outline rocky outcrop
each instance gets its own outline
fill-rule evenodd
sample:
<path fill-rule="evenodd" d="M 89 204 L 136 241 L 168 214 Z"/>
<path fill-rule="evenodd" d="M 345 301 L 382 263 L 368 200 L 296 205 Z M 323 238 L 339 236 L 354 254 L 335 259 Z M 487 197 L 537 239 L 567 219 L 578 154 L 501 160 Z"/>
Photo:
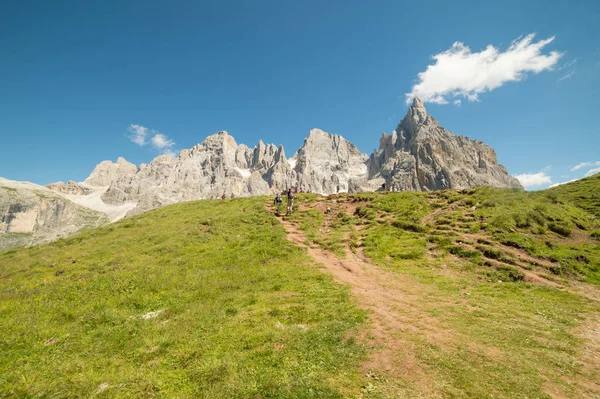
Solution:
<path fill-rule="evenodd" d="M 116 163 L 109 161 L 104 161 L 97 165 L 85 182 L 86 183 L 93 186 L 108 186 L 113 182 L 118 182 L 121 184 L 127 184 L 133 176 L 135 176 L 137 172 L 137 167 L 120 156 Z"/>
<path fill-rule="evenodd" d="M 107 217 L 102 213 L 77 205 L 55 192 L 45 187 L 25 182 L 17 182 L 0 178 L 0 250 L 4 250 L 12 247 L 26 245 L 37 244 L 51 241 L 61 237 L 69 236 L 84 227 L 94 227 L 108 222 Z"/>
<path fill-rule="evenodd" d="M 371 155 L 368 162 L 369 178 L 383 178 L 388 186 L 406 190 L 432 190 L 441 188 L 441 177 L 445 176 L 451 188 L 460 189 L 483 185 L 498 187 L 521 187 L 518 181 L 509 175 L 506 169 L 499 164 L 494 150 L 482 142 L 455 135 L 441 126 L 426 110 L 422 102 L 415 98 L 405 117 L 391 135 L 384 134 L 380 140 L 379 150 Z"/>
<path fill-rule="evenodd" d="M 90 194 L 93 190 L 81 184 L 79 184 L 71 180 L 69 180 L 66 184 L 62 182 L 53 183 L 46 186 L 48 188 L 54 191 L 59 192 L 65 194 L 80 195 L 86 195 Z"/>
<path fill-rule="evenodd" d="M 192 148 L 181 151 L 177 158 L 161 155 L 148 164 L 141 164 L 139 168 L 120 157 L 116 162 L 102 161 L 83 183 L 54 184 L 48 187 L 66 194 L 69 199 L 81 204 L 90 204 L 94 209 L 106 211 L 112 220 L 176 202 L 217 198 L 273 194 L 294 186 L 301 190 L 323 194 L 378 190 L 383 185 L 404 190 L 439 190 L 442 174 L 446 177 L 452 188 L 460 189 L 481 185 L 500 187 L 521 187 L 515 179 L 509 176 L 505 168 L 498 164 L 494 150 L 483 143 L 453 134 L 445 129 L 428 113 L 420 99 L 415 99 L 404 118 L 390 136 L 384 133 L 379 142 L 379 149 L 368 157 L 341 136 L 313 129 L 293 157 L 287 160 L 283 147 L 260 142 L 253 148 L 236 142 L 226 131 L 218 132 Z"/>
<path fill-rule="evenodd" d="M 330 134 L 318 129 L 312 129 L 309 135 L 304 141 L 303 145 L 294 156 L 297 186 L 304 190 L 324 194 L 353 191 L 367 184 L 368 171 L 365 162 L 368 157 L 362 153 L 352 144 L 339 135 Z"/>

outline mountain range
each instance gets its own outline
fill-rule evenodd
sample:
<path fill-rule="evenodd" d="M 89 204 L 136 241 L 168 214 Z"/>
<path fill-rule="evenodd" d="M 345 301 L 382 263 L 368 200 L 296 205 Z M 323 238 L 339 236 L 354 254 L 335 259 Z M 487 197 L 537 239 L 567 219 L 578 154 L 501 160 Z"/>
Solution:
<path fill-rule="evenodd" d="M 385 187 L 396 190 L 425 191 L 440 189 L 443 175 L 452 189 L 464 189 L 476 186 L 511 187 L 521 188 L 520 184 L 498 161 L 494 150 L 484 143 L 456 135 L 445 129 L 429 114 L 420 100 L 415 97 L 406 115 L 390 135 L 384 133 L 379 141 L 379 149 L 368 155 L 359 151 L 356 146 L 339 135 L 327 133 L 319 129 L 312 129 L 302 145 L 291 158 L 287 158 L 283 147 L 260 142 L 253 148 L 238 143 L 225 130 L 209 136 L 203 142 L 190 149 L 182 150 L 176 158 L 162 155 L 138 167 L 120 157 L 116 162 L 104 161 L 97 165 L 84 182 L 57 182 L 44 187 L 34 185 L 4 184 L 0 180 L 0 187 L 11 187 L 12 193 L 8 196 L 8 189 L 0 190 L 0 235 L 15 232 L 14 223 L 22 212 L 30 212 L 29 218 L 35 221 L 17 230 L 22 234 L 34 234 L 45 229 L 47 225 L 62 226 L 57 209 L 72 203 L 96 212 L 93 219 L 97 222 L 104 215 L 111 221 L 177 202 L 204 199 L 240 197 L 273 194 L 294 186 L 301 191 L 323 194 L 346 192 L 374 191 Z M 43 200 L 48 191 L 58 194 L 49 213 L 56 216 L 50 221 L 37 216 L 48 203 L 32 202 L 32 198 Z M 27 192 L 28 202 L 22 204 L 14 192 L 16 186 Z M 27 243 L 47 241 L 50 237 L 39 240 L 27 239 Z"/>

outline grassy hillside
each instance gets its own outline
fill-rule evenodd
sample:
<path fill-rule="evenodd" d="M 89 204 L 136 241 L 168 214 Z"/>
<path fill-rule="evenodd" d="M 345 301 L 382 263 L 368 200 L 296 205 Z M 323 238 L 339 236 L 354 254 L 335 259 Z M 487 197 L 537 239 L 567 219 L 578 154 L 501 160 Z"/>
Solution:
<path fill-rule="evenodd" d="M 546 190 L 548 192 L 553 193 L 577 206 L 582 208 L 600 218 L 600 173 L 591 176 L 571 183 L 565 184 Z"/>
<path fill-rule="evenodd" d="M 342 397 L 342 393 L 357 392 L 360 387 L 356 366 L 362 350 L 352 337 L 364 318 L 364 313 L 351 304 L 346 288 L 334 284 L 310 262 L 305 253 L 288 242 L 277 220 L 264 210 L 264 198 L 179 203 L 48 245 L 0 253 L 0 397 L 210 397 L 214 398 L 287 397 Z"/>
<path fill-rule="evenodd" d="M 600 347 L 600 223 L 597 217 L 555 191 L 535 192 L 479 188 L 464 192 L 400 193 L 370 193 L 324 197 L 298 194 L 299 211 L 279 222 L 265 207 L 270 198 L 191 202 L 162 208 L 52 244 L 0 253 L 0 397 L 27 397 L 334 398 L 462 398 L 497 397 L 502 398 L 599 397 Z M 309 246 L 302 249 L 286 240 L 286 231 Z M 343 285 L 319 269 L 318 262 L 339 281 L 342 272 L 347 274 Z"/>
<path fill-rule="evenodd" d="M 597 233 L 600 224 L 597 218 L 549 192 L 528 193 L 523 191 L 477 188 L 467 192 L 401 193 L 377 193 L 335 196 L 319 201 L 307 197 L 300 212 L 289 219 L 306 232 L 306 240 L 343 258 L 345 246 L 391 272 L 411 288 L 399 311 L 390 306 L 386 311 L 397 312 L 396 317 L 403 318 L 408 312 L 414 332 L 409 329 L 397 335 L 401 347 L 410 347 L 425 384 L 431 389 L 424 397 L 597 397 L 600 387 L 595 381 L 600 370 L 591 354 L 599 355 L 600 299 L 600 237 Z M 415 376 L 378 369 L 379 378 L 375 384 L 378 397 L 418 397 L 424 389 Z M 402 350 L 396 350 L 397 359 L 405 357 Z"/>

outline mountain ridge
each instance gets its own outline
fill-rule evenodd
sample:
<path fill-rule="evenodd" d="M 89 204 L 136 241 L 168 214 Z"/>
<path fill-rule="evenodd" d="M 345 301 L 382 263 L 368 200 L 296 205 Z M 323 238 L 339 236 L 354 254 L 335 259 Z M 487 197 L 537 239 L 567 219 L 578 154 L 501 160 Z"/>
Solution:
<path fill-rule="evenodd" d="M 329 194 L 344 192 L 374 191 L 383 187 L 400 191 L 427 191 L 440 189 L 442 175 L 446 178 L 452 188 L 461 189 L 482 185 L 497 187 L 521 187 L 516 179 L 508 175 L 506 168 L 499 164 L 494 150 L 483 142 L 456 135 L 442 127 L 427 111 L 422 101 L 416 97 L 404 117 L 390 135 L 383 134 L 379 143 L 379 149 L 370 155 L 364 154 L 352 143 L 339 134 L 332 134 L 316 128 L 310 130 L 301 147 L 288 159 L 283 145 L 266 144 L 261 140 L 252 148 L 245 144 L 238 144 L 233 136 L 226 131 L 220 131 L 206 137 L 204 141 L 189 149 L 183 149 L 175 158 L 160 154 L 148 164 L 143 163 L 138 167 L 121 157 L 115 162 L 102 160 L 83 183 L 97 190 L 104 190 L 100 198 L 108 205 L 121 206 L 128 204 L 133 208 L 127 214 L 132 215 L 175 202 L 223 197 L 264 195 L 283 191 L 294 185 L 301 191 Z M 56 191 L 68 191 L 72 194 L 87 193 L 86 188 L 73 183 L 64 184 L 57 183 L 47 186 Z"/>

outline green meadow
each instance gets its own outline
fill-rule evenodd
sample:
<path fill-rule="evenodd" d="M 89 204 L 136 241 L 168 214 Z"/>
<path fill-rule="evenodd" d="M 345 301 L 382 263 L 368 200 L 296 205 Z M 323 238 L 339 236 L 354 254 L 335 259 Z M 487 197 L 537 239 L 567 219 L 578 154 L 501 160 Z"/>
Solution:
<path fill-rule="evenodd" d="M 298 194 L 299 210 L 286 219 L 305 234 L 307 245 L 324 250 L 334 259 L 345 259 L 349 252 L 405 290 L 399 293 L 401 306 L 391 307 L 382 302 L 382 309 L 412 326 L 386 330 L 394 367 L 380 369 L 372 356 L 379 350 L 369 341 L 377 314 L 363 308 L 351 285 L 336 283 L 306 251 L 286 240 L 286 230 L 270 210 L 271 197 L 181 203 L 161 208 L 45 245 L 0 252 L 0 397 L 19 398 L 145 398 L 504 398 L 599 397 L 598 366 L 592 359 L 600 354 L 597 332 L 600 326 L 600 205 L 594 196 L 600 191 L 600 175 L 541 192 L 479 188 L 461 191 L 342 194 L 326 197 Z"/>

